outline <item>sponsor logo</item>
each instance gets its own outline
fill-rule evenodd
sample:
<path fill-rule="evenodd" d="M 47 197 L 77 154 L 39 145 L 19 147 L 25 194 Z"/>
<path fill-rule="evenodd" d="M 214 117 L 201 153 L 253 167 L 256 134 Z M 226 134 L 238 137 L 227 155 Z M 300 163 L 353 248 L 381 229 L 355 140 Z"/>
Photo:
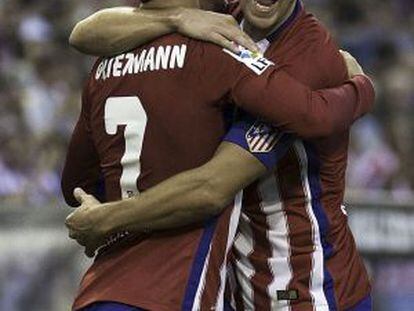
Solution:
<path fill-rule="evenodd" d="M 280 291 L 282 290 L 278 291 L 277 292 L 277 297 L 278 301 L 289 301 L 298 300 L 299 298 L 299 294 L 298 290 L 286 290 Z"/>
<path fill-rule="evenodd" d="M 262 122 L 258 121 L 248 130 L 245 137 L 251 153 L 268 153 L 273 150 L 273 149 L 283 134 L 276 129 L 269 126 Z"/>
<path fill-rule="evenodd" d="M 261 54 L 256 52 L 252 52 L 240 46 L 239 47 L 241 51 L 237 54 L 234 53 L 228 50 L 224 49 L 224 52 L 228 54 L 237 60 L 245 65 L 254 72 L 258 75 L 260 75 L 264 73 L 269 67 L 274 65 L 274 63 L 266 58 Z"/>

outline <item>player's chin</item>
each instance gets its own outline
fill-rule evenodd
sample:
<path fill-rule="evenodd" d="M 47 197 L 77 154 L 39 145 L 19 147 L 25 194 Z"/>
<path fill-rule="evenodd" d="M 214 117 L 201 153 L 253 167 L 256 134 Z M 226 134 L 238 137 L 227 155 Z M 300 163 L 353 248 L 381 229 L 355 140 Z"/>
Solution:
<path fill-rule="evenodd" d="M 279 12 L 279 7 L 277 3 L 272 5 L 267 6 L 263 6 L 259 4 L 256 0 L 246 0 L 243 6 L 243 11 L 245 18 L 247 18 L 252 25 L 258 28 L 269 28 L 273 26 L 276 22 L 278 18 Z"/>
<path fill-rule="evenodd" d="M 273 28 L 277 20 L 277 15 L 275 14 L 257 14 L 257 13 L 253 11 L 245 10 L 244 13 L 245 18 L 249 21 L 250 24 L 256 28 L 261 29 L 269 29 Z"/>

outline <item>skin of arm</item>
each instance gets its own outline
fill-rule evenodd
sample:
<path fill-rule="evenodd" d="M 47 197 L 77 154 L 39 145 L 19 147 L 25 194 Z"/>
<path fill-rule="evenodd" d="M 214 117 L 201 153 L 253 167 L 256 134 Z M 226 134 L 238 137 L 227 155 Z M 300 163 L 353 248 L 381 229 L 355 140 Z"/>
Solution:
<path fill-rule="evenodd" d="M 112 214 L 111 219 L 103 224 L 105 232 L 113 233 L 123 230 L 135 232 L 146 230 L 161 230 L 175 228 L 202 221 L 221 212 L 240 190 L 246 187 L 255 180 L 266 173 L 266 169 L 263 164 L 248 152 L 234 144 L 223 142 L 218 149 L 213 159 L 201 167 L 179 174 L 133 198 L 106 205 L 108 209 L 107 214 Z M 158 208 L 150 208 L 156 206 Z"/>
<path fill-rule="evenodd" d="M 235 144 L 223 142 L 218 149 L 214 158 L 201 167 L 176 175 L 133 198 L 105 204 L 101 204 L 92 196 L 79 189 L 75 189 L 75 195 L 81 204 L 80 208 L 67 217 L 66 224 L 70 232 L 70 237 L 76 239 L 82 245 L 86 246 L 89 254 L 104 242 L 107 237 L 115 233 L 125 231 L 137 233 L 152 230 L 156 231 L 180 227 L 199 222 L 220 213 L 239 191 L 267 172 L 265 166 L 251 154 Z"/>
<path fill-rule="evenodd" d="M 175 32 L 197 39 L 211 42 L 238 53 L 238 44 L 252 50 L 258 50 L 252 39 L 240 29 L 237 22 L 232 16 L 190 8 L 180 8 L 148 9 L 132 7 L 119 7 L 101 10 L 97 12 L 76 24 L 69 38 L 69 43 L 75 48 L 83 53 L 98 56 L 108 56 L 118 54 L 132 49 L 167 34 Z"/>
<path fill-rule="evenodd" d="M 119 7 L 101 10 L 76 24 L 69 38 L 69 43 L 74 47 L 83 53 L 99 56 L 105 56 L 112 55 L 129 50 L 139 45 L 150 41 L 156 37 L 164 35 L 175 31 L 175 26 L 179 15 L 177 9 L 159 10 L 155 11 L 147 10 L 131 7 Z"/>

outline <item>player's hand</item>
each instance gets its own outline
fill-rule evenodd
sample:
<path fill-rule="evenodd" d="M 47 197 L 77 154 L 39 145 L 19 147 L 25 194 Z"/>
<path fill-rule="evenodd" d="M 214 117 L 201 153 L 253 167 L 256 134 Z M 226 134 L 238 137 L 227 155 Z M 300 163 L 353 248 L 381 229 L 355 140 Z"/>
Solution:
<path fill-rule="evenodd" d="M 237 53 L 239 52 L 238 44 L 252 51 L 259 51 L 253 40 L 245 33 L 241 30 L 237 21 L 230 15 L 198 10 L 200 9 L 183 8 L 180 12 L 178 20 L 177 31 L 182 34 L 195 39 L 211 42 Z"/>
<path fill-rule="evenodd" d="M 75 199 L 82 205 L 67 217 L 65 223 L 69 231 L 69 237 L 77 241 L 81 245 L 85 247 L 85 254 L 89 257 L 94 257 L 96 250 L 106 242 L 106 234 L 102 229 L 101 225 L 104 218 L 104 210 L 101 203 L 93 196 L 86 193 L 78 187 L 74 192 Z"/>
<path fill-rule="evenodd" d="M 343 50 L 339 50 L 342 55 L 345 61 L 348 71 L 349 78 L 351 78 L 357 75 L 364 75 L 364 72 L 361 66 L 357 61 L 349 52 Z"/>

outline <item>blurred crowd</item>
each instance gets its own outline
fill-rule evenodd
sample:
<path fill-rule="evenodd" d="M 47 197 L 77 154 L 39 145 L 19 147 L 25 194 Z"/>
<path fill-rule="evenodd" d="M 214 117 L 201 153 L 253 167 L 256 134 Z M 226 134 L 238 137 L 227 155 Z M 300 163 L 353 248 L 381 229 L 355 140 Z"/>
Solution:
<path fill-rule="evenodd" d="M 41 206 L 49 202 L 58 202 L 60 198 L 59 176 L 64 159 L 68 140 L 78 115 L 82 85 L 93 59 L 78 54 L 69 47 L 67 41 L 70 32 L 76 21 L 103 7 L 127 4 L 134 1 L 70 0 L 0 0 L 0 198 L 21 206 Z M 414 187 L 414 161 L 412 157 L 414 140 L 414 2 L 410 0 L 304 0 L 305 4 L 327 25 L 343 48 L 348 50 L 360 60 L 366 72 L 375 79 L 378 97 L 374 114 L 355 124 L 353 134 L 348 181 L 349 188 L 391 190 L 398 199 L 408 197 Z"/>
<path fill-rule="evenodd" d="M 82 86 L 93 59 L 78 54 L 68 46 L 68 35 L 76 22 L 103 7 L 119 5 L 121 1 L 77 0 L 68 1 L 62 0 L 45 1 L 33 0 L 1 0 L 0 5 L 0 175 L 0 197 L 14 206 L 40 206 L 60 201 L 60 174 L 64 160 L 67 144 L 79 111 Z M 126 4 L 125 0 L 121 4 Z"/>

